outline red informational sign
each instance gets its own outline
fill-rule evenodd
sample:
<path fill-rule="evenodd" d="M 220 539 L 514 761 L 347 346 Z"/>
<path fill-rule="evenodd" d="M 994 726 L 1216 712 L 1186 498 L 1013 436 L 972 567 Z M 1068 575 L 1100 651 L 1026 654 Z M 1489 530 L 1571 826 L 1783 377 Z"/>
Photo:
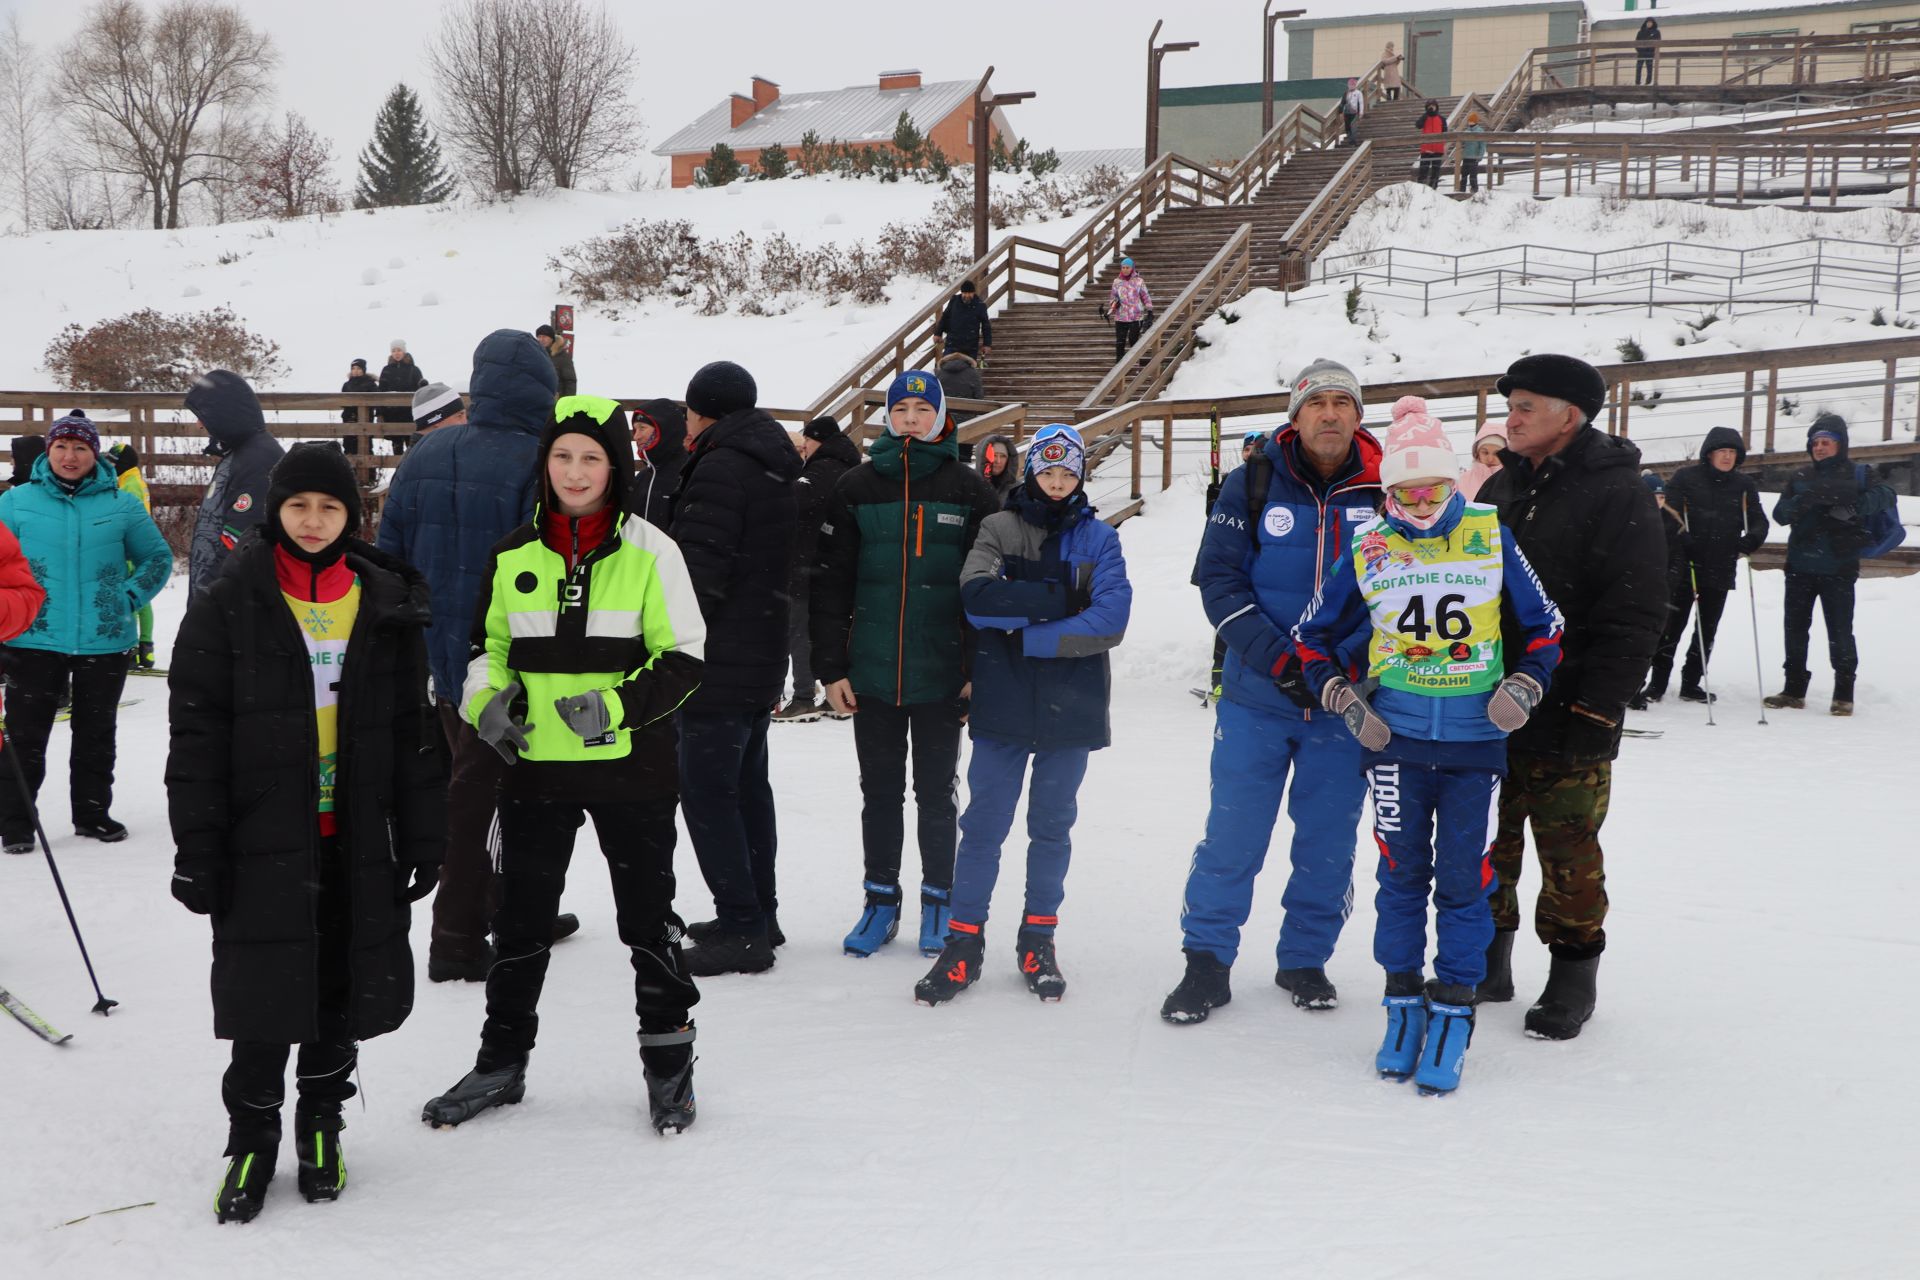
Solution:
<path fill-rule="evenodd" d="M 574 307 L 569 304 L 556 304 L 552 311 L 550 322 L 565 343 L 564 349 L 569 353 L 574 352 Z"/>

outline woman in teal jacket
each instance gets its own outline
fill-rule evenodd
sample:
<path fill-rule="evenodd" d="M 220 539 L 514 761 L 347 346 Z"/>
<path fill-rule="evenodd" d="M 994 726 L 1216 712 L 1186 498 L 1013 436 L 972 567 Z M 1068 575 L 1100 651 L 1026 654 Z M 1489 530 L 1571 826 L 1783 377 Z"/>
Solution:
<path fill-rule="evenodd" d="M 100 462 L 100 441 L 96 426 L 77 410 L 53 424 L 47 434 L 48 452 L 34 463 L 31 482 L 0 494 L 0 520 L 16 535 L 47 600 L 28 629 L 8 644 L 4 748 L 0 748 L 0 775 L 22 771 L 35 797 L 45 774 L 46 746 L 62 690 L 72 681 L 71 813 L 76 834 L 110 842 L 125 839 L 128 829 L 110 816 L 117 712 L 130 649 L 138 642 L 136 614 L 169 581 L 173 554 L 137 495 L 119 488 L 114 466 Z M 0 776 L 0 838 L 8 854 L 32 851 L 35 821 L 16 784 Z"/>

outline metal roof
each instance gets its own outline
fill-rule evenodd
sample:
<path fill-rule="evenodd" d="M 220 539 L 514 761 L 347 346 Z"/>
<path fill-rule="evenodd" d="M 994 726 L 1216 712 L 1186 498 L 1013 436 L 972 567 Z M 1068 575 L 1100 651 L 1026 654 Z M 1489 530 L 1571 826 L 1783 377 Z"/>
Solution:
<path fill-rule="evenodd" d="M 726 98 L 654 149 L 655 155 L 708 154 L 716 143 L 725 142 L 737 150 L 772 146 L 797 147 L 805 133 L 812 129 L 822 142 L 873 142 L 891 140 L 901 110 L 909 111 L 917 127 L 926 132 L 968 102 L 977 80 L 928 83 L 916 88 L 880 90 L 875 82 L 838 90 L 784 95 L 746 120 L 738 129 L 731 127 L 731 100 Z"/>
<path fill-rule="evenodd" d="M 1063 176 L 1074 176 L 1102 165 L 1114 167 L 1130 174 L 1143 171 L 1143 148 L 1136 145 L 1129 147 L 1083 150 L 1065 150 L 1057 152 L 1060 163 L 1058 173 Z"/>

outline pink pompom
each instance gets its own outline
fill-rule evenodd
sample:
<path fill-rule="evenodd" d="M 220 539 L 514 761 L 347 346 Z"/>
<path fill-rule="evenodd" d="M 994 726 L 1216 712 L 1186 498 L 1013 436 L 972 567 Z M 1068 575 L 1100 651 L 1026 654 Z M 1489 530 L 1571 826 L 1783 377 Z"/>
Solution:
<path fill-rule="evenodd" d="M 1406 395 L 1399 398 L 1391 408 L 1391 419 L 1396 422 L 1405 417 L 1416 415 L 1422 417 L 1427 416 L 1428 408 L 1424 398 L 1416 395 Z"/>

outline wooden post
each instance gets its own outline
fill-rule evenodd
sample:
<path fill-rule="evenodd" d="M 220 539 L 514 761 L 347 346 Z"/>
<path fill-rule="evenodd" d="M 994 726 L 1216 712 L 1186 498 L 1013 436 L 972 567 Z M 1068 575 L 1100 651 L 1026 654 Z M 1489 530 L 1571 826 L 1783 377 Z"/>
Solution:
<path fill-rule="evenodd" d="M 1533 194 L 1536 199 L 1541 195 L 1541 174 L 1540 167 L 1542 156 L 1542 143 L 1535 141 L 1533 151 Z"/>
<path fill-rule="evenodd" d="M 1717 191 L 1717 177 L 1718 145 L 1717 143 L 1710 146 L 1709 161 L 1708 196 L 1709 202 L 1713 199 Z"/>
<path fill-rule="evenodd" d="M 1173 445 L 1173 419 L 1170 413 L 1163 422 L 1162 431 L 1162 491 L 1172 487 L 1174 473 L 1172 449 Z"/>
<path fill-rule="evenodd" d="M 1485 387 L 1480 387 L 1476 393 L 1476 433 L 1485 426 L 1487 419 L 1487 407 L 1488 395 Z"/>
<path fill-rule="evenodd" d="M 1779 369 L 1771 366 L 1768 370 L 1767 399 L 1767 409 L 1764 442 L 1764 452 L 1770 453 L 1774 451 L 1778 395 Z"/>
<path fill-rule="evenodd" d="M 1911 211 L 1915 206 L 1916 173 L 1920 173 L 1920 141 L 1910 143 L 1908 163 L 1908 178 L 1906 207 Z"/>
<path fill-rule="evenodd" d="M 1142 436 L 1142 426 L 1140 418 L 1136 417 L 1131 424 L 1130 431 L 1132 455 L 1130 499 L 1139 500 L 1142 496 L 1142 462 L 1141 458 Z"/>
<path fill-rule="evenodd" d="M 1622 438 L 1628 438 L 1630 433 L 1631 381 L 1623 379 L 1617 386 L 1617 391 L 1619 411 L 1618 416 L 1618 435 Z"/>
<path fill-rule="evenodd" d="M 1621 143 L 1620 165 L 1620 198 L 1625 199 L 1628 195 L 1628 174 L 1630 159 L 1630 143 L 1625 142 Z"/>
<path fill-rule="evenodd" d="M 1883 441 L 1893 440 L 1896 385 L 1897 358 L 1889 358 L 1884 361 L 1886 368 L 1886 381 L 1883 400 Z"/>
<path fill-rule="evenodd" d="M 1741 434 L 1743 450 L 1750 450 L 1752 443 L 1752 429 L 1753 411 L 1752 398 L 1754 390 L 1754 371 L 1746 370 L 1744 377 L 1744 385 L 1742 399 L 1742 417 Z"/>
<path fill-rule="evenodd" d="M 1805 164 L 1805 172 L 1803 178 L 1803 197 L 1802 208 L 1811 209 L 1811 196 L 1814 161 L 1814 146 L 1810 143 L 1805 146 L 1804 160 Z"/>

